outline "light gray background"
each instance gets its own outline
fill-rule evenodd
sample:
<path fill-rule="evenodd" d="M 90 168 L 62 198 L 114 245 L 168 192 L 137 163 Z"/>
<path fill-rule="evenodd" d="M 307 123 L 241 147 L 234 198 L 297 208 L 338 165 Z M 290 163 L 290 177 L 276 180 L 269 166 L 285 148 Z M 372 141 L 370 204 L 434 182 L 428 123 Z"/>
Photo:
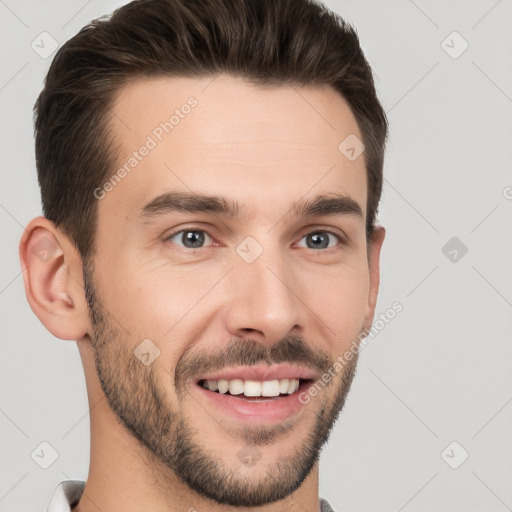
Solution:
<path fill-rule="evenodd" d="M 382 256 L 382 281 L 377 313 L 399 300 L 404 309 L 363 349 L 358 372 L 347 405 L 322 456 L 320 492 L 339 511 L 512 511 L 512 347 L 512 250 L 511 233 L 512 205 L 512 59 L 512 1 L 334 0 L 327 3 L 357 27 L 364 49 L 376 75 L 377 84 L 391 127 L 380 221 L 388 229 Z M 39 322 L 26 303 L 17 253 L 18 241 L 27 222 L 41 212 L 33 152 L 31 110 L 52 57 L 43 60 L 30 46 L 44 30 L 62 44 L 90 20 L 126 3 L 122 1 L 55 0 L 42 2 L 0 0 L 2 62 L 0 82 L 2 125 L 0 220 L 2 237 L 2 263 L 0 271 L 1 333 L 1 385 L 0 404 L 1 448 L 0 511 L 44 510 L 58 482 L 68 478 L 86 479 L 89 459 L 88 407 L 82 369 L 75 343 L 54 339 Z M 44 471 L 30 456 L 43 440 L 51 444 L 60 456 Z M 467 254 L 454 263 L 441 250 L 454 235 L 468 248 Z M 464 46 L 464 39 L 470 47 L 457 58 L 453 58 Z M 455 470 L 462 460 L 466 451 L 470 457 Z"/>

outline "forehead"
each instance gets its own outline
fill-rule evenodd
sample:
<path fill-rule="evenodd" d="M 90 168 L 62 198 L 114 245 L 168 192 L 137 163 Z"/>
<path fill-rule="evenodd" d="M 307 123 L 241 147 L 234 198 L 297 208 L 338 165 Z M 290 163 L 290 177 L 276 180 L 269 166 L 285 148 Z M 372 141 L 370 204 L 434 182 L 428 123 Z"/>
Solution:
<path fill-rule="evenodd" d="M 341 95 L 331 87 L 256 86 L 242 79 L 226 75 L 214 77 L 192 78 L 179 77 L 136 80 L 120 90 L 112 109 L 111 125 L 119 151 L 116 165 L 110 174 L 115 178 L 99 208 L 105 214 L 123 213 L 132 218 L 151 198 L 170 191 L 191 191 L 231 197 L 248 207 L 266 211 L 270 215 L 308 193 L 315 194 L 334 192 L 350 196 L 365 212 L 367 187 L 364 154 L 352 161 L 340 152 L 339 145 L 348 137 L 362 138 L 356 121 L 347 103 Z"/>

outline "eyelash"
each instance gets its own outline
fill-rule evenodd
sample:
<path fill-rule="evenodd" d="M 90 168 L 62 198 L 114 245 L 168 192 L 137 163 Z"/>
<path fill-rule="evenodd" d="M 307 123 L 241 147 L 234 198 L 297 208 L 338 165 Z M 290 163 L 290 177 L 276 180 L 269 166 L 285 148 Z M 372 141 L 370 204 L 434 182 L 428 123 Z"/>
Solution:
<path fill-rule="evenodd" d="M 343 236 L 329 229 L 322 228 L 318 228 L 304 234 L 300 239 L 301 240 L 312 234 L 319 233 L 326 233 L 335 237 L 339 240 L 339 244 L 333 247 L 322 249 L 305 248 L 315 252 L 321 252 L 325 254 L 329 254 L 340 249 L 340 246 L 347 244 Z M 200 232 L 204 233 L 213 240 L 213 237 L 206 230 L 193 227 L 186 227 L 167 235 L 164 239 L 164 243 L 173 243 L 169 240 L 180 234 L 188 232 Z M 188 252 L 195 251 L 218 245 L 215 241 L 211 246 L 207 246 L 195 248 L 189 248 L 179 245 L 179 247 Z"/>

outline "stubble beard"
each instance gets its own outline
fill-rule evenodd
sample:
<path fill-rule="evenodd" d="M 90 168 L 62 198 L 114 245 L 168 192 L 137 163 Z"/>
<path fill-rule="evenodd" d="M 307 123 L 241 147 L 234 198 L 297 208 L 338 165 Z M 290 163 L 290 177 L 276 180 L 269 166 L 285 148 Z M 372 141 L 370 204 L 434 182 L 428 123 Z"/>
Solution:
<path fill-rule="evenodd" d="M 322 447 L 327 441 L 344 404 L 356 371 L 357 354 L 345 365 L 335 391 L 323 391 L 322 402 L 315 420 L 298 449 L 291 456 L 283 457 L 277 462 L 267 463 L 264 472 L 257 465 L 265 463 L 265 456 L 253 467 L 260 470 L 257 478 L 241 477 L 238 469 L 242 463 L 237 457 L 230 466 L 221 456 L 212 456 L 209 450 L 194 433 L 201 427 L 192 425 L 180 410 L 173 408 L 158 382 L 154 371 L 155 365 L 146 366 L 132 353 L 138 342 L 127 337 L 116 325 L 114 320 L 108 320 L 105 311 L 94 290 L 91 270 L 88 276 L 84 269 L 85 286 L 90 316 L 94 331 L 91 342 L 94 352 L 96 370 L 103 391 L 111 408 L 118 420 L 139 442 L 148 452 L 148 460 L 155 459 L 173 473 L 194 492 L 219 504 L 233 506 L 257 507 L 284 499 L 301 486 L 318 460 Z M 274 426 L 249 426 L 238 429 L 232 442 L 244 441 L 246 450 L 252 450 L 277 443 L 283 435 L 293 435 L 295 424 L 291 423 Z M 187 401 L 188 390 L 176 386 L 178 402 Z M 316 401 L 312 400 L 306 407 L 313 407 Z M 331 387 L 337 383 L 333 380 Z"/>

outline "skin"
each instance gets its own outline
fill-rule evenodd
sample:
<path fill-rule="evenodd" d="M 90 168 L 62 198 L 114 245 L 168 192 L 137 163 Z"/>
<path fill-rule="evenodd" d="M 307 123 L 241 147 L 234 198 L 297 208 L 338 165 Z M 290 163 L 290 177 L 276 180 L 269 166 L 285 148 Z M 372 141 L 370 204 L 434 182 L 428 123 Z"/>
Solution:
<path fill-rule="evenodd" d="M 43 216 L 30 221 L 19 248 L 26 292 L 31 308 L 50 332 L 61 339 L 77 340 L 85 375 L 90 406 L 91 436 L 90 470 L 84 495 L 75 511 L 146 511 L 149 502 L 153 511 L 208 510 L 214 512 L 231 510 L 288 511 L 318 511 L 318 452 L 341 409 L 355 369 L 356 359 L 334 375 L 333 381 L 295 415 L 278 425 L 242 424 L 203 401 L 191 383 L 174 370 L 190 370 L 193 357 L 202 369 L 233 344 L 242 350 L 228 361 L 237 362 L 240 354 L 284 356 L 278 349 L 294 341 L 306 350 L 298 357 L 304 365 L 310 363 L 319 375 L 347 350 L 362 330 L 372 325 L 379 284 L 379 257 L 386 230 L 378 226 L 367 245 L 365 230 L 367 183 L 364 155 L 350 162 L 337 148 L 349 134 L 362 135 L 346 102 L 333 88 L 256 87 L 238 78 L 222 75 L 215 78 L 167 78 L 135 81 L 122 88 L 113 107 L 112 127 L 120 148 L 120 165 L 143 144 L 149 134 L 192 95 L 199 103 L 122 181 L 98 201 L 97 249 L 84 291 L 82 260 L 68 237 Z M 189 437 L 180 439 L 218 463 L 206 480 L 229 475 L 232 488 L 247 489 L 239 507 L 226 497 L 207 495 L 173 470 L 176 461 L 162 452 L 177 450 L 172 438 L 182 422 Z M 146 220 L 137 215 L 146 202 L 167 191 L 198 192 L 222 196 L 238 201 L 250 215 L 234 220 L 211 213 L 171 213 Z M 364 215 L 331 215 L 309 218 L 294 217 L 289 206 L 298 199 L 333 193 L 348 196 L 359 204 Z M 167 237 L 182 228 L 206 231 L 205 248 L 185 248 L 181 236 Z M 249 235 L 261 245 L 263 253 L 249 265 L 234 249 Z M 146 367 L 132 353 L 144 339 L 150 339 L 160 350 L 159 357 Z M 330 238 L 329 249 L 308 248 L 306 235 L 327 230 L 340 234 Z M 237 453 L 246 446 L 257 446 L 262 458 L 250 468 L 240 463 Z M 34 247 L 44 239 L 51 244 L 50 256 L 42 261 Z M 229 487 L 224 477 L 209 492 Z M 276 490 L 272 499 L 261 492 L 271 485 Z M 307 461 L 300 456 L 309 450 L 316 456 Z M 149 396 L 152 389 L 161 402 Z"/>

